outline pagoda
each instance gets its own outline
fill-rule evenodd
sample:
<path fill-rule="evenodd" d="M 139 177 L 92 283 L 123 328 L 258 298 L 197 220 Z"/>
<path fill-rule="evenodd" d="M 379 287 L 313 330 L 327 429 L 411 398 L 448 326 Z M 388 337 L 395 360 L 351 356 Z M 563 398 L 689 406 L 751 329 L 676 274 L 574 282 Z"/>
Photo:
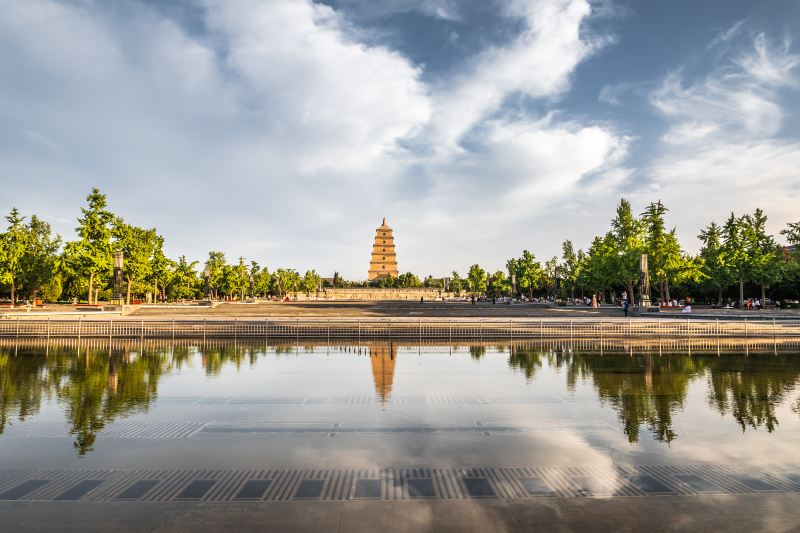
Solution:
<path fill-rule="evenodd" d="M 386 224 L 386 218 L 384 217 L 382 225 L 376 229 L 376 234 L 373 247 L 368 275 L 368 281 L 390 277 L 397 277 L 399 273 L 397 265 L 393 234 L 393 230 Z"/>

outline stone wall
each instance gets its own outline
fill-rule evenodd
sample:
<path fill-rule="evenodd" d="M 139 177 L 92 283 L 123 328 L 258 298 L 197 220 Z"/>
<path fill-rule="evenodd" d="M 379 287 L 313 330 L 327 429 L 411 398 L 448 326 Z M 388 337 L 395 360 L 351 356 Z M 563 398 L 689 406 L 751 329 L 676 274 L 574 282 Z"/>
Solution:
<path fill-rule="evenodd" d="M 337 288 L 326 288 L 316 294 L 308 296 L 304 293 L 291 294 L 291 299 L 304 300 L 342 300 L 373 301 L 400 300 L 419 301 L 421 297 L 428 301 L 443 297 L 452 297 L 452 294 L 445 293 L 443 289 L 431 288 Z"/>

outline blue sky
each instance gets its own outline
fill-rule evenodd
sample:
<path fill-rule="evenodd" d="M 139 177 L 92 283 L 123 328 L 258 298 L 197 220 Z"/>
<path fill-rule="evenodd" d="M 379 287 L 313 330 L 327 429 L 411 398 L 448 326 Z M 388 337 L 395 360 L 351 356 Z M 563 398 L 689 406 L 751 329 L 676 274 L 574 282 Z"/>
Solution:
<path fill-rule="evenodd" d="M 70 239 L 83 199 L 93 185 L 107 193 L 112 209 L 132 223 L 159 228 L 170 254 L 202 259 L 213 248 L 274 267 L 315 268 L 325 276 L 337 271 L 352 279 L 365 278 L 374 229 L 385 215 L 396 231 L 400 270 L 439 275 L 479 262 L 492 271 L 526 247 L 543 260 L 559 252 L 561 240 L 568 237 L 580 248 L 605 229 L 620 196 L 628 197 L 638 211 L 655 199 L 663 200 L 686 248 L 696 252 L 698 230 L 710 221 L 763 207 L 775 232 L 800 217 L 800 43 L 800 2 L 551 0 L 462 1 L 450 0 L 121 0 L 0 0 L 0 210 L 16 207 L 44 217 Z"/>

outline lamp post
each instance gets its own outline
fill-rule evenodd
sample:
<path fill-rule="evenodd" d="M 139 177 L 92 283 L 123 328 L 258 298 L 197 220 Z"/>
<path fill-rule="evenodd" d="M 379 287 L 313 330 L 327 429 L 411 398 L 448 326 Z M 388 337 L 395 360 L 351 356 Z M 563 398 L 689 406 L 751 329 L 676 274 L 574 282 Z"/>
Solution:
<path fill-rule="evenodd" d="M 554 301 L 559 303 L 560 299 L 560 284 L 561 280 L 560 275 L 560 269 L 557 265 L 554 270 L 555 286 L 555 290 Z"/>
<path fill-rule="evenodd" d="M 206 300 L 211 301 L 210 278 L 210 266 L 206 265 L 204 269 L 203 273 L 205 284 L 205 289 L 204 289 Z"/>
<path fill-rule="evenodd" d="M 640 306 L 648 306 L 651 304 L 650 299 L 650 284 L 649 279 L 648 256 L 647 254 L 641 254 L 640 259 L 640 271 L 639 298 Z"/>
<path fill-rule="evenodd" d="M 123 251 L 117 251 L 114 253 L 113 272 L 113 286 L 112 305 L 121 305 L 124 303 L 121 291 L 122 281 L 123 261 L 124 255 Z"/>

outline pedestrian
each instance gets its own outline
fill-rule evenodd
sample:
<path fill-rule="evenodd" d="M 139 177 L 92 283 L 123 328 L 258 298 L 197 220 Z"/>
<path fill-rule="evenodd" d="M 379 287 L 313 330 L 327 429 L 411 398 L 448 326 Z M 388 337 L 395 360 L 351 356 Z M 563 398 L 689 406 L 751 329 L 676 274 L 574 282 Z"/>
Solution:
<path fill-rule="evenodd" d="M 627 299 L 624 299 L 623 304 L 624 313 L 625 317 L 628 317 L 629 307 L 629 303 Z"/>

